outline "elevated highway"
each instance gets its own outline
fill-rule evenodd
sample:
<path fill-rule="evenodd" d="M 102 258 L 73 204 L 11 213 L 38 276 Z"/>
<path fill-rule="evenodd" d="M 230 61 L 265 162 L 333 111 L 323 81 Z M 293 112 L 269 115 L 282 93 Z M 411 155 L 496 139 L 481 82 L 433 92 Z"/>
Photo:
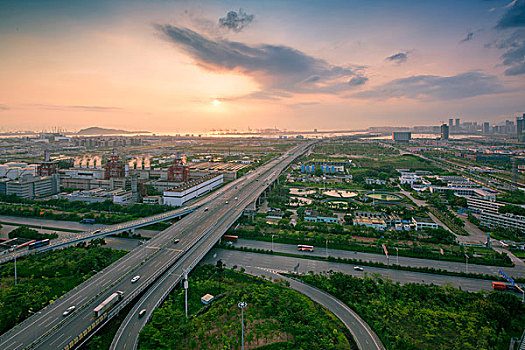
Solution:
<path fill-rule="evenodd" d="M 217 191 L 207 199 L 206 206 L 195 207 L 192 212 L 157 236 L 108 267 L 0 337 L 0 349 L 23 349 L 27 348 L 50 349 L 69 349 L 81 344 L 124 307 L 142 293 L 148 290 L 143 297 L 148 295 L 150 286 L 155 287 L 158 281 L 177 281 L 183 269 L 191 270 L 213 246 L 242 213 L 246 206 L 257 199 L 264 191 L 296 157 L 305 152 L 311 143 L 298 145 L 291 151 L 253 171 Z M 93 319 L 92 310 L 111 294 L 117 290 L 124 291 L 123 299 L 114 309 L 97 319 Z M 75 304 L 76 310 L 67 317 L 62 317 L 62 311 Z M 136 275 L 142 276 L 138 282 L 132 283 L 131 278 Z M 166 293 L 166 289 L 157 286 L 156 290 Z M 181 239 L 178 243 L 174 245 L 174 239 Z"/>

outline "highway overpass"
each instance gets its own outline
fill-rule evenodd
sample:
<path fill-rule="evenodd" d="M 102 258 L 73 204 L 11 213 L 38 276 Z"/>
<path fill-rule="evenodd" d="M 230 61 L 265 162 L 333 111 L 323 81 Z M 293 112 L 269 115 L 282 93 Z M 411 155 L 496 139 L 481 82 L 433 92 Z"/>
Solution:
<path fill-rule="evenodd" d="M 69 349 L 82 343 L 120 310 L 152 285 L 169 278 L 164 276 L 180 276 L 182 269 L 191 270 L 237 219 L 248 205 L 256 200 L 266 189 L 294 159 L 305 152 L 312 143 L 303 143 L 280 157 L 275 159 L 215 192 L 212 197 L 207 198 L 206 206 L 194 207 L 193 212 L 130 253 L 80 285 L 0 337 L 0 349 L 17 349 L 27 348 L 50 349 Z M 93 319 L 91 310 L 116 290 L 124 291 L 123 300 L 110 312 L 97 319 Z M 67 317 L 62 317 L 62 312 L 71 305 L 76 305 L 76 310 Z M 142 276 L 137 283 L 131 283 L 131 278 L 136 275 Z M 180 239 L 180 243 L 174 244 L 174 239 Z"/>

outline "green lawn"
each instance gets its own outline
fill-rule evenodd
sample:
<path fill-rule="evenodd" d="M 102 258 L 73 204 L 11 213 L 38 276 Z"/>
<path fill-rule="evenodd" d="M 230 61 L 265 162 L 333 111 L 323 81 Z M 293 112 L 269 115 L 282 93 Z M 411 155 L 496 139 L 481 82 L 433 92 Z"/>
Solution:
<path fill-rule="evenodd" d="M 189 298 L 189 312 L 192 317 L 186 322 L 184 315 L 184 292 L 177 288 L 164 304 L 154 312 L 152 319 L 140 333 L 139 349 L 238 349 L 240 344 L 240 311 L 236 304 L 240 301 L 245 301 L 248 305 L 244 311 L 245 323 L 245 348 L 273 349 L 355 349 L 346 336 L 346 328 L 328 311 L 301 294 L 284 286 L 259 279 L 230 270 L 226 270 L 222 273 L 221 294 L 219 290 L 219 275 L 214 265 L 204 265 L 197 268 L 190 277 Z M 215 295 L 217 300 L 208 307 L 204 307 L 199 298 L 208 293 Z"/>
<path fill-rule="evenodd" d="M 519 298 L 512 294 L 495 292 L 487 294 L 466 292 L 449 286 L 429 286 L 418 284 L 407 284 L 402 286 L 385 280 L 368 278 L 361 279 L 340 273 L 326 275 L 308 275 L 300 277 L 304 281 L 331 293 L 357 312 L 375 331 L 388 349 L 468 349 L 508 349 L 510 338 L 521 336 L 525 322 L 525 309 Z"/>

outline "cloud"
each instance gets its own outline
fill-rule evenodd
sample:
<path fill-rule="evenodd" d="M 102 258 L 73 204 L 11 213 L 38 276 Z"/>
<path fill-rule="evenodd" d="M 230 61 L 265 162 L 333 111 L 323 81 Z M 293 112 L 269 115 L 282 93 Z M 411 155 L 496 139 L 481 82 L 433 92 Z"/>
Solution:
<path fill-rule="evenodd" d="M 225 39 L 210 39 L 188 28 L 169 25 L 156 25 L 157 30 L 161 32 L 169 41 L 192 57 L 198 65 L 208 70 L 216 72 L 236 72 L 250 76 L 260 84 L 262 90 L 249 96 L 253 98 L 274 99 L 291 96 L 292 93 L 319 93 L 336 94 L 353 88 L 356 84 L 356 80 L 351 82 L 353 77 L 362 77 L 363 66 L 342 66 L 332 65 L 322 59 L 316 58 L 288 46 L 263 44 L 255 46 L 251 46 L 243 43 L 230 41 Z"/>
<path fill-rule="evenodd" d="M 508 9 L 506 13 L 501 18 L 496 26 L 497 29 L 505 29 L 514 28 L 525 27 L 525 0 L 517 0 L 519 1 L 514 1 L 506 6 Z"/>
<path fill-rule="evenodd" d="M 459 43 L 462 43 L 473 40 L 474 34 L 473 32 L 468 32 L 465 38 L 460 41 Z"/>
<path fill-rule="evenodd" d="M 509 67 L 505 71 L 505 75 L 510 76 L 519 75 L 525 73 L 525 29 L 518 29 L 513 32 L 507 39 L 501 40 L 495 43 L 495 46 L 500 49 L 504 49 L 506 50 L 501 56 L 503 65 Z"/>
<path fill-rule="evenodd" d="M 365 84 L 368 80 L 368 78 L 363 76 L 356 76 L 350 79 L 352 80 L 349 81 L 349 85 L 354 86 L 359 86 Z"/>
<path fill-rule="evenodd" d="M 504 88 L 498 80 L 496 76 L 483 74 L 478 72 L 469 72 L 457 75 L 445 77 L 432 75 L 420 75 L 394 80 L 385 84 L 366 91 L 355 93 L 349 96 L 364 99 L 379 99 L 400 98 L 442 100 L 451 100 L 504 92 Z"/>
<path fill-rule="evenodd" d="M 402 63 L 406 62 L 408 58 L 408 53 L 410 52 L 400 52 L 395 54 L 394 54 L 386 58 L 387 61 L 395 62 L 399 64 Z"/>
<path fill-rule="evenodd" d="M 241 31 L 254 20 L 254 15 L 249 15 L 245 13 L 241 8 L 239 11 L 231 11 L 227 13 L 226 17 L 220 18 L 219 21 L 220 26 L 237 32 Z"/>
<path fill-rule="evenodd" d="M 98 106 L 76 105 L 56 105 L 36 104 L 32 104 L 31 106 L 37 107 L 42 109 L 53 110 L 67 111 L 74 110 L 79 110 L 93 112 L 99 112 L 116 111 L 122 109 L 118 107 L 102 106 Z"/>

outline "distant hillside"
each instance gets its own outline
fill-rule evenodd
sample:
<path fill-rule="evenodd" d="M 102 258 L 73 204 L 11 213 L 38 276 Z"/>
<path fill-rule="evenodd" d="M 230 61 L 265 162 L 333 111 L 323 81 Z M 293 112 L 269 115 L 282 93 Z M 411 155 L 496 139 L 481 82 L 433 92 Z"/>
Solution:
<path fill-rule="evenodd" d="M 75 134 L 80 135 L 106 135 L 127 134 L 148 134 L 152 132 L 147 131 L 131 131 L 116 129 L 112 129 L 97 127 L 90 127 L 88 128 L 82 129 Z"/>

